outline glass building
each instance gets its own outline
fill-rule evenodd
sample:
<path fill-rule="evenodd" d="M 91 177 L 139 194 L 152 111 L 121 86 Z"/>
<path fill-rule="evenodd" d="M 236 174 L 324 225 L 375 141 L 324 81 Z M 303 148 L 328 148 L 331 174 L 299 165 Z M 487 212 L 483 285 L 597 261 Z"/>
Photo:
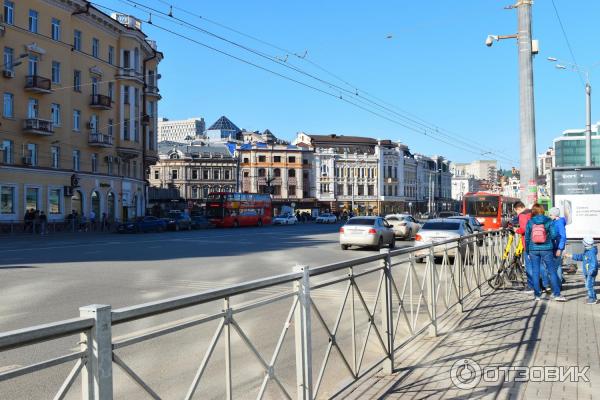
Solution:
<path fill-rule="evenodd" d="M 566 130 L 562 136 L 554 140 L 555 158 L 555 167 L 572 167 L 585 166 L 585 130 Z M 600 136 L 599 132 L 600 122 L 592 126 L 592 166 L 600 166 Z"/>

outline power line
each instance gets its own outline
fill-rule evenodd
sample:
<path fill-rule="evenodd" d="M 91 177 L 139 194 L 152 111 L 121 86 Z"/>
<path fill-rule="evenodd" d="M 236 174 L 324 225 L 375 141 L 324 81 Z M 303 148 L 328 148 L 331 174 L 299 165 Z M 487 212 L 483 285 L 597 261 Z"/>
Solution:
<path fill-rule="evenodd" d="M 579 69 L 572 47 L 565 28 L 554 0 L 551 0 L 557 19 L 561 28 L 562 33 L 565 40 L 573 62 L 577 67 L 576 69 L 582 85 L 585 86 L 585 82 L 582 73 Z"/>
<path fill-rule="evenodd" d="M 433 134 L 433 130 L 429 127 L 430 134 L 426 128 L 419 129 L 385 115 L 349 100 L 341 95 L 336 94 L 283 74 L 232 54 L 217 48 L 165 27 L 152 23 L 151 25 L 158 29 L 162 30 L 171 34 L 187 40 L 199 45 L 241 62 L 277 76 L 321 93 L 338 99 L 374 115 L 438 141 L 461 150 L 480 155 L 484 153 L 476 151 L 471 147 L 472 143 L 462 145 L 441 139 Z M 91 3 L 97 6 L 114 12 L 118 11 L 99 4 Z M 499 155 L 499 157 L 511 162 L 515 161 Z M 447 139 L 456 141 L 456 138 L 451 137 Z"/>

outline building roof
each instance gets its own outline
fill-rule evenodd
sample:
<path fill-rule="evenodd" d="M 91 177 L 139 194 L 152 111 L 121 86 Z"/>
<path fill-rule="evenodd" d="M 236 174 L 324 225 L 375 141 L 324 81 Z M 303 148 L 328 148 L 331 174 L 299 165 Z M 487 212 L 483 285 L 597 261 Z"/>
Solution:
<path fill-rule="evenodd" d="M 312 142 L 337 144 L 360 144 L 377 145 L 378 141 L 372 138 L 355 136 L 349 136 L 333 134 L 327 135 L 316 135 L 308 134 Z"/>
<path fill-rule="evenodd" d="M 241 132 L 241 130 L 225 116 L 221 116 L 218 120 L 209 127 L 208 130 L 231 130 L 237 132 Z"/>
<path fill-rule="evenodd" d="M 168 141 L 162 141 L 158 143 L 158 151 L 159 155 L 166 155 L 170 154 L 174 151 L 177 151 L 188 157 L 192 157 L 192 155 L 197 155 L 197 157 L 201 157 L 207 153 L 212 155 L 219 154 L 227 158 L 232 156 L 232 153 L 227 145 L 223 144 L 209 144 L 207 145 L 194 143 L 190 145 L 183 143 Z"/>

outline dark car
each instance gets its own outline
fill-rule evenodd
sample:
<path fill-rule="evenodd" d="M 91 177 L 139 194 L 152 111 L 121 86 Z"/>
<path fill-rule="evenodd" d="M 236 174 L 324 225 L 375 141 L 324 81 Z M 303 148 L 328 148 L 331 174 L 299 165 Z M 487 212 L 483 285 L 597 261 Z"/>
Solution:
<path fill-rule="evenodd" d="M 191 220 L 192 228 L 195 229 L 204 229 L 213 227 L 214 225 L 210 223 L 210 221 L 204 216 L 201 215 L 191 216 Z"/>
<path fill-rule="evenodd" d="M 117 229 L 117 232 L 122 233 L 134 233 L 157 232 L 162 232 L 167 229 L 167 224 L 164 220 L 151 216 L 147 216 L 143 217 L 138 217 L 132 221 L 120 224 Z"/>
<path fill-rule="evenodd" d="M 169 212 L 166 218 L 162 219 L 167 223 L 167 229 L 176 231 L 185 230 L 192 230 L 192 223 L 191 219 L 189 215 L 181 212 Z"/>

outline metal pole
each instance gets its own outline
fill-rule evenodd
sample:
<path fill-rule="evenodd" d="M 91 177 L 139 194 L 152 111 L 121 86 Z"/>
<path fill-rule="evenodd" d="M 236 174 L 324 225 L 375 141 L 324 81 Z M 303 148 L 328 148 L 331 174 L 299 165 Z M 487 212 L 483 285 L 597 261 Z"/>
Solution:
<path fill-rule="evenodd" d="M 95 319 L 94 326 L 88 333 L 82 334 L 82 348 L 87 351 L 87 356 L 86 365 L 82 372 L 82 398 L 88 400 L 113 400 L 112 345 L 111 322 L 111 306 L 107 305 L 91 305 L 80 308 L 80 316 Z"/>
<path fill-rule="evenodd" d="M 310 276 L 308 266 L 296 266 L 295 272 L 302 272 L 302 276 L 298 281 L 294 282 L 294 288 L 297 293 L 299 300 L 295 313 L 295 318 L 294 322 L 295 328 L 295 346 L 296 364 L 297 400 L 313 400 L 312 385 L 312 345 L 311 337 L 312 333 L 311 322 Z"/>
<path fill-rule="evenodd" d="M 388 375 L 393 373 L 394 369 L 394 341 L 393 332 L 394 328 L 393 319 L 392 279 L 391 262 L 390 249 L 381 249 L 379 253 L 385 254 L 385 258 L 382 261 L 382 271 L 384 282 L 383 289 L 380 294 L 381 298 L 381 317 L 382 331 L 385 332 L 385 340 L 384 338 L 388 353 L 387 358 L 383 363 L 383 372 Z"/>
<path fill-rule="evenodd" d="M 589 82 L 585 86 L 586 96 L 586 124 L 585 139 L 586 161 L 586 166 L 588 167 L 592 166 L 591 131 L 591 86 Z"/>
<path fill-rule="evenodd" d="M 532 54 L 531 21 L 531 10 L 532 0 L 519 0 L 517 4 L 518 14 L 518 47 L 520 90 L 520 173 L 521 199 L 527 204 L 531 204 L 537 202 L 536 175 L 536 145 L 533 77 Z"/>

